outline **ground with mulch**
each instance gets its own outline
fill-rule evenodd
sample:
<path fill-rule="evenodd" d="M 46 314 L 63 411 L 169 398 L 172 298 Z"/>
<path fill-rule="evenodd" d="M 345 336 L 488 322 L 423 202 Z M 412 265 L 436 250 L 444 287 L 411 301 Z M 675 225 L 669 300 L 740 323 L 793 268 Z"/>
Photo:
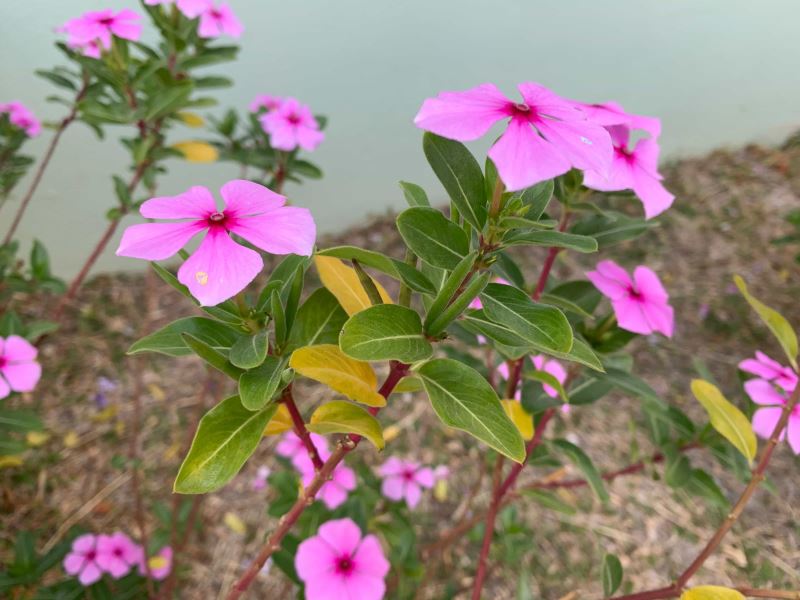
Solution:
<path fill-rule="evenodd" d="M 94 531 L 123 530 L 138 534 L 134 481 L 125 459 L 135 453 L 145 473 L 139 484 L 149 536 L 165 534 L 155 515 L 172 507 L 171 485 L 196 417 L 230 391 L 230 384 L 209 376 L 195 358 L 163 360 L 125 357 L 125 349 L 140 335 L 196 309 L 151 275 L 98 276 L 86 286 L 70 315 L 69 324 L 42 344 L 41 355 L 46 375 L 36 392 L 13 402 L 35 408 L 42 414 L 51 438 L 26 454 L 24 467 L 0 472 L 0 561 L 7 557 L 18 530 L 36 529 L 40 546 L 53 545 L 77 524 Z M 784 216 L 800 206 L 800 148 L 788 142 L 783 148 L 747 147 L 674 163 L 665 169 L 667 185 L 679 199 L 654 231 L 607 253 L 629 266 L 645 262 L 661 274 L 676 310 L 677 330 L 674 339 L 646 338 L 634 343 L 636 372 L 667 400 L 701 420 L 703 415 L 688 393 L 688 382 L 704 364 L 730 396 L 743 404 L 736 364 L 759 348 L 780 354 L 732 286 L 732 274 L 739 273 L 749 281 L 753 291 L 800 324 L 798 265 L 789 250 L 770 241 L 790 231 Z M 485 598 L 516 599 L 520 571 L 536 598 L 601 598 L 600 558 L 606 551 L 619 555 L 624 566 L 626 584 L 636 590 L 668 584 L 700 549 L 725 514 L 659 481 L 662 466 L 652 465 L 637 475 L 618 479 L 608 486 L 612 500 L 604 507 L 585 489 L 561 490 L 560 501 L 579 509 L 572 514 L 550 511 L 523 499 L 515 504 L 515 515 L 530 531 L 513 539 L 514 564 L 495 561 L 486 589 Z M 759 492 L 732 532 L 696 578 L 696 582 L 800 589 L 800 461 L 782 444 L 770 469 L 770 488 Z M 204 497 L 195 510 L 201 526 L 188 537 L 179 558 L 181 569 L 180 598 L 220 598 L 254 555 L 262 538 L 277 522 L 264 514 L 271 493 L 251 491 L 249 482 L 260 465 L 276 466 L 272 453 L 274 439 L 266 439 L 239 477 L 219 492 Z M 417 513 L 421 539 L 431 542 L 438 532 L 488 505 L 488 480 L 476 489 L 476 465 L 485 463 L 485 453 L 464 435 L 443 430 L 422 396 L 401 395 L 385 412 L 384 423 L 399 421 L 401 432 L 392 445 L 424 462 L 448 464 L 452 473 L 446 500 L 426 496 Z M 631 433 L 630 424 L 643 420 L 639 401 L 614 393 L 599 402 L 559 416 L 554 431 L 580 445 L 603 470 L 630 464 L 632 440 L 644 457 L 654 450 L 644 435 Z M 480 541 L 470 535 L 431 556 L 432 571 L 418 598 L 467 597 Z M 402 252 L 391 215 L 378 217 L 323 244 L 347 243 L 372 248 L 400 258 Z M 251 597 L 290 598 L 290 586 L 277 568 L 259 577 Z M 691 461 L 713 473 L 731 499 L 743 486 L 702 450 L 695 450 Z M 555 267 L 558 278 L 581 274 L 591 262 L 563 252 Z M 305 410 L 330 394 L 302 383 L 296 396 Z M 537 274 L 542 252 L 519 253 L 530 274 Z M 98 400 L 98 377 L 115 381 L 117 387 Z M 380 462 L 373 449 L 363 447 L 357 460 Z M 541 477 L 547 471 L 528 469 L 522 481 Z M 141 397 L 140 428 L 131 398 Z M 231 527 L 230 514 L 240 518 L 245 528 Z M 493 556 L 500 560 L 511 551 L 499 546 Z M 42 314 L 45 308 L 27 305 L 21 310 Z"/>

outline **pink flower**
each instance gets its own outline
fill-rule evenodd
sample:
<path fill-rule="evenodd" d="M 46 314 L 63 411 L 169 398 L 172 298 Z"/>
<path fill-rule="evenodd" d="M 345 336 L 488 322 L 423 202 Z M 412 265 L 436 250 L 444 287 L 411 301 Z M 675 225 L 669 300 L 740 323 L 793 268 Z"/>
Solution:
<path fill-rule="evenodd" d="M 112 36 L 137 42 L 142 32 L 141 17 L 132 10 L 124 9 L 116 13 L 111 8 L 99 11 L 90 11 L 68 21 L 56 30 L 67 34 L 67 45 L 73 48 L 81 49 L 85 55 L 95 58 L 99 58 L 101 49 L 109 50 L 111 46 Z"/>
<path fill-rule="evenodd" d="M 508 381 L 510 374 L 509 367 L 507 362 L 503 362 L 496 369 L 498 374 L 506 381 Z M 521 386 L 518 385 L 514 395 L 514 399 L 521 400 Z"/>
<path fill-rule="evenodd" d="M 449 478 L 450 472 L 449 467 L 445 465 L 440 465 L 435 468 L 433 474 L 436 481 L 443 480 Z"/>
<path fill-rule="evenodd" d="M 383 495 L 393 501 L 399 501 L 404 499 L 409 509 L 414 509 L 420 501 L 423 488 L 429 489 L 434 486 L 436 479 L 434 472 L 431 468 L 422 466 L 418 463 L 413 461 L 405 461 L 395 457 L 389 457 L 379 468 L 379 473 L 383 478 L 381 490 Z"/>
<path fill-rule="evenodd" d="M 653 218 L 670 207 L 675 196 L 665 189 L 661 182 L 663 178 L 658 172 L 659 145 L 654 137 L 640 139 L 632 149 L 630 145 L 631 129 L 628 125 L 614 125 L 608 127 L 614 146 L 613 160 L 609 172 L 587 170 L 584 174 L 584 183 L 587 187 L 601 191 L 614 191 L 632 189 L 643 203 L 646 219 Z"/>
<path fill-rule="evenodd" d="M 281 441 L 277 444 L 275 449 L 276 453 L 290 460 L 296 469 L 300 470 L 299 464 L 304 464 L 308 460 L 308 456 L 306 447 L 302 440 L 293 431 L 288 431 L 282 436 Z M 327 439 L 323 436 L 315 433 L 309 433 L 310 437 L 313 444 L 318 451 L 327 451 L 328 447 Z"/>
<path fill-rule="evenodd" d="M 316 499 L 321 500 L 329 510 L 335 509 L 347 500 L 348 492 L 354 490 L 356 486 L 356 473 L 342 462 L 337 465 L 329 481 L 324 484 L 316 495 Z M 307 488 L 316 476 L 316 471 L 312 462 L 307 454 L 298 454 L 294 462 L 295 466 L 300 473 L 303 486 Z M 326 448 L 321 448 L 317 445 L 320 457 L 324 463 L 330 456 L 330 451 Z"/>
<path fill-rule="evenodd" d="M 176 3 L 177 6 L 181 13 L 189 19 L 193 19 L 199 16 L 204 12 L 212 8 L 213 0 L 177 0 L 177 2 L 174 0 L 144 0 L 145 5 L 163 5 Z"/>
<path fill-rule="evenodd" d="M 198 35 L 203 38 L 211 38 L 218 37 L 224 34 L 234 38 L 239 38 L 243 32 L 244 28 L 227 3 L 223 2 L 216 6 L 209 3 L 208 7 L 199 14 L 200 18 L 200 22 L 198 30 Z"/>
<path fill-rule="evenodd" d="M 252 489 L 258 491 L 265 489 L 267 484 L 267 480 L 271 472 L 270 468 L 266 466 L 259 467 L 256 475 L 253 479 L 251 483 Z"/>
<path fill-rule="evenodd" d="M 149 558 L 149 572 L 151 579 L 157 580 L 161 581 L 167 577 L 171 571 L 173 555 L 173 549 L 169 546 L 165 546 L 155 555 Z M 138 573 L 144 577 L 147 573 L 144 562 L 144 553 L 142 553 L 142 558 L 139 562 L 138 567 Z"/>
<path fill-rule="evenodd" d="M 28 137 L 36 137 L 41 131 L 41 123 L 28 108 L 18 101 L 12 101 L 12 102 L 0 104 L 0 114 L 4 113 L 8 113 L 9 122 L 16 127 L 24 131 Z"/>
<path fill-rule="evenodd" d="M 743 371 L 756 375 L 766 380 L 776 384 L 788 392 L 793 391 L 798 383 L 798 377 L 791 368 L 782 365 L 762 352 L 756 350 L 756 359 L 747 359 L 739 363 L 739 368 Z"/>
<path fill-rule="evenodd" d="M 36 361 L 38 350 L 21 336 L 11 335 L 4 339 L 0 336 L 0 399 L 7 397 L 12 392 L 29 392 L 35 388 L 41 376 L 41 365 Z"/>
<path fill-rule="evenodd" d="M 275 110 L 279 108 L 283 101 L 282 97 L 265 94 L 258 94 L 249 106 L 249 112 L 258 113 L 263 109 L 267 112 Z"/>
<path fill-rule="evenodd" d="M 64 557 L 63 566 L 67 574 L 74 576 L 77 575 L 80 583 L 84 586 L 89 586 L 101 579 L 102 575 L 102 570 L 97 561 L 98 554 L 96 549 L 97 543 L 97 538 L 91 534 L 85 534 L 75 538 L 72 543 L 71 551 Z"/>
<path fill-rule="evenodd" d="M 142 547 L 135 543 L 125 534 L 121 532 L 116 532 L 110 536 L 102 534 L 97 537 L 96 548 L 96 564 L 104 571 L 108 573 L 115 579 L 119 579 L 128 573 L 132 567 L 137 565 L 143 560 L 144 554 Z"/>
<path fill-rule="evenodd" d="M 352 520 L 346 518 L 326 522 L 320 526 L 316 536 L 307 539 L 299 545 L 295 558 L 295 567 L 299 577 L 305 583 L 305 597 L 310 600 L 381 600 L 385 593 L 384 579 L 390 567 L 377 537 L 371 534 L 362 537 L 360 529 Z"/>
<path fill-rule="evenodd" d="M 309 152 L 314 150 L 324 140 L 324 134 L 319 129 L 319 125 L 308 106 L 300 103 L 297 99 L 290 97 L 284 100 L 279 107 L 264 114 L 259 117 L 262 127 L 266 133 L 270 135 L 270 143 L 276 150 L 291 151 L 299 147 Z"/>
<path fill-rule="evenodd" d="M 624 269 L 610 259 L 598 262 L 595 270 L 586 274 L 588 279 L 606 296 L 610 299 L 620 328 L 639 334 L 649 334 L 657 331 L 668 337 L 672 337 L 674 324 L 674 311 L 668 303 L 668 295 L 656 274 L 646 266 L 637 266 L 632 279 Z"/>
<path fill-rule="evenodd" d="M 465 91 L 440 93 L 437 97 L 426 99 L 414 121 L 419 128 L 459 141 L 470 141 L 485 135 L 496 122 L 509 118 L 508 128 L 489 151 L 489 157 L 493 160 L 504 183 L 509 190 L 518 190 L 565 173 L 571 168 L 590 169 L 606 172 L 611 165 L 612 145 L 608 132 L 601 126 L 587 120 L 585 112 L 541 85 L 530 81 L 517 86 L 525 102 L 518 103 L 508 99 L 494 84 L 483 84 Z"/>
<path fill-rule="evenodd" d="M 554 359 L 551 359 L 542 355 L 531 356 L 531 359 L 537 371 L 543 371 L 553 376 L 558 382 L 562 384 L 566 381 L 567 375 L 566 370 L 560 362 Z M 558 391 L 547 384 L 543 384 L 543 390 L 550 397 L 555 398 L 559 396 Z"/>
<path fill-rule="evenodd" d="M 653 117 L 626 113 L 621 105 L 615 102 L 610 102 L 594 104 L 588 104 L 577 102 L 573 103 L 586 113 L 588 119 L 604 127 L 609 128 L 615 126 L 622 126 L 632 129 L 637 129 L 645 131 L 653 138 L 658 138 L 661 133 L 661 124 L 660 119 Z"/>
<path fill-rule="evenodd" d="M 745 390 L 751 399 L 762 407 L 755 411 L 752 420 L 753 431 L 761 438 L 766 439 L 770 437 L 779 421 L 784 407 L 788 400 L 785 391 L 780 391 L 769 381 L 762 379 L 751 379 L 744 384 Z M 789 445 L 796 455 L 800 454 L 800 403 L 793 408 L 786 427 L 780 436 L 781 440 L 788 438 Z"/>
<path fill-rule="evenodd" d="M 230 234 L 236 234 L 264 251 L 274 254 L 296 254 L 308 256 L 312 253 L 317 232 L 309 209 L 284 206 L 285 198 L 256 183 L 244 180 L 232 180 L 220 189 L 226 208 L 219 210 L 210 191 L 203 186 L 196 186 L 177 196 L 152 198 L 141 205 L 140 212 L 145 219 L 183 219 L 179 222 L 149 223 L 131 226 L 125 231 L 116 254 L 153 261 L 165 259 L 173 255 L 198 233 L 208 232 L 200 245 L 178 270 L 178 280 L 186 286 L 201 305 L 215 305 L 235 295 L 247 286 L 263 268 L 263 261 L 259 253 L 233 241 Z"/>

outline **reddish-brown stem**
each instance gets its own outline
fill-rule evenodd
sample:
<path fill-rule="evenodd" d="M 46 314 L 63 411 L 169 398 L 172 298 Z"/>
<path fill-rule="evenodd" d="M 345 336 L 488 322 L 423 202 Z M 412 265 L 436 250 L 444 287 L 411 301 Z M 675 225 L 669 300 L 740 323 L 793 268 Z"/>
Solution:
<path fill-rule="evenodd" d="M 34 194 L 39 185 L 57 147 L 64 131 L 75 119 L 77 115 L 78 104 L 82 99 L 86 92 L 89 82 L 85 80 L 83 85 L 76 95 L 75 100 L 69 114 L 62 120 L 48 146 L 44 156 L 37 169 L 29 187 L 24 196 L 16 213 L 11 225 L 4 238 L 3 245 L 9 243 L 13 237 Z"/>
<path fill-rule="evenodd" d="M 287 408 L 293 423 L 295 434 L 301 439 L 312 462 L 316 470 L 321 470 L 324 464 L 312 440 L 309 432 L 306 427 L 304 420 L 293 398 L 291 384 L 283 391 L 281 401 Z"/>
<path fill-rule="evenodd" d="M 236 600 L 248 589 L 268 559 L 280 546 L 283 539 L 307 507 L 312 504 L 316 495 L 320 489 L 331 477 L 335 469 L 348 453 L 357 447 L 362 437 L 351 434 L 338 443 L 335 450 L 318 471 L 308 487 L 301 492 L 297 500 L 290 510 L 280 518 L 277 528 L 270 536 L 246 571 L 234 585 L 227 596 L 227 600 Z M 397 384 L 407 373 L 409 365 L 392 360 L 389 374 L 378 392 L 387 399 Z M 379 408 L 371 408 L 372 414 L 378 413 Z"/>
<path fill-rule="evenodd" d="M 653 600 L 663 598 L 669 598 L 679 595 L 693 575 L 697 572 L 716 549 L 737 520 L 765 477 L 765 472 L 777 444 L 800 397 L 800 386 L 797 386 L 783 408 L 781 416 L 761 453 L 760 457 L 756 465 L 752 470 L 751 478 L 744 490 L 726 518 L 703 549 L 672 585 L 665 588 L 617 597 L 617 600 Z"/>

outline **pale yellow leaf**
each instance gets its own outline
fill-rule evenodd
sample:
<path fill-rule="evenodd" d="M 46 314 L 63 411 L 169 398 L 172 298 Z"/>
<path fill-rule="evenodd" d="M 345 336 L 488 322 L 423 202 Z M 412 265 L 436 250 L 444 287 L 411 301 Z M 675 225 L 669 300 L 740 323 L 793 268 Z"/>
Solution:
<path fill-rule="evenodd" d="M 277 410 L 265 428 L 263 435 L 277 435 L 293 429 L 293 423 L 289 411 L 285 404 L 280 404 Z"/>
<path fill-rule="evenodd" d="M 521 403 L 516 400 L 505 399 L 501 401 L 504 409 L 507 414 L 519 431 L 523 439 L 528 440 L 532 439 L 534 432 L 533 417 L 523 408 Z"/>
<path fill-rule="evenodd" d="M 436 481 L 433 492 L 434 496 L 437 501 L 442 502 L 446 501 L 447 497 L 448 489 L 448 483 L 445 479 L 441 479 Z"/>
<path fill-rule="evenodd" d="M 691 390 L 697 399 L 705 409 L 709 415 L 711 425 L 732 444 L 751 462 L 755 456 L 757 451 L 757 441 L 749 420 L 738 408 L 728 401 L 717 387 L 707 381 L 696 379 L 691 382 Z"/>
<path fill-rule="evenodd" d="M 301 375 L 322 383 L 353 400 L 369 406 L 381 407 L 386 404 L 385 398 L 377 392 L 377 378 L 369 363 L 353 359 L 345 355 L 335 344 L 323 344 L 322 345 L 308 346 L 295 350 L 290 359 L 289 365 Z"/>
<path fill-rule="evenodd" d="M 177 113 L 178 118 L 186 125 L 193 128 L 197 128 L 201 127 L 205 125 L 205 121 L 202 116 L 192 112 L 182 111 Z"/>
<path fill-rule="evenodd" d="M 745 596 L 736 590 L 719 586 L 705 585 L 691 588 L 683 592 L 679 600 L 745 600 Z"/>
<path fill-rule="evenodd" d="M 218 158 L 218 152 L 215 147 L 205 142 L 199 141 L 184 141 L 173 144 L 172 147 L 182 153 L 188 162 L 207 163 L 215 162 Z"/>
<path fill-rule="evenodd" d="M 366 292 L 363 288 L 354 269 L 345 265 L 342 261 L 336 258 L 325 256 L 315 256 L 314 260 L 322 283 L 337 299 L 347 314 L 352 315 L 373 305 Z M 391 304 L 392 300 L 381 284 L 372 279 L 384 303 Z"/>
<path fill-rule="evenodd" d="M 7 468 L 22 466 L 24 461 L 21 456 L 15 455 L 7 455 L 3 456 L 0 456 L 0 469 Z"/>
<path fill-rule="evenodd" d="M 247 528 L 243 520 L 236 514 L 232 512 L 226 512 L 223 519 L 224 524 L 231 530 L 236 533 L 240 535 L 245 535 L 247 531 Z"/>
<path fill-rule="evenodd" d="M 401 430 L 398 426 L 394 425 L 390 425 L 383 430 L 384 441 L 389 442 L 398 437 L 401 432 Z"/>
<path fill-rule="evenodd" d="M 118 408 L 116 404 L 111 404 L 99 412 L 91 416 L 91 419 L 96 422 L 105 422 L 110 420 L 116 416 L 118 411 Z"/>
<path fill-rule="evenodd" d="M 64 436 L 63 441 L 65 448 L 72 448 L 76 447 L 79 443 L 80 439 L 78 435 L 75 431 L 70 431 Z"/>
<path fill-rule="evenodd" d="M 39 447 L 46 443 L 51 437 L 49 433 L 36 431 L 30 431 L 26 433 L 26 441 L 29 446 L 34 447 Z"/>
<path fill-rule="evenodd" d="M 163 389 L 159 386 L 154 383 L 147 384 L 147 387 L 149 392 L 153 399 L 157 401 L 162 401 L 166 399 L 166 395 Z"/>
<path fill-rule="evenodd" d="M 156 570 L 162 569 L 168 566 L 169 562 L 166 557 L 162 556 L 153 556 L 148 559 L 148 566 L 151 571 Z"/>

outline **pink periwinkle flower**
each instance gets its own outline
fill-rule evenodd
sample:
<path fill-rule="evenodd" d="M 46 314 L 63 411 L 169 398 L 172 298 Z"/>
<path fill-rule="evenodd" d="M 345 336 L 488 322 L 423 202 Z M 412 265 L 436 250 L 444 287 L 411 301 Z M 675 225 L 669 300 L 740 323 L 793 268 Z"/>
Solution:
<path fill-rule="evenodd" d="M 210 190 L 196 185 L 178 196 L 153 198 L 141 204 L 140 213 L 144 218 L 182 220 L 177 222 L 149 223 L 130 226 L 124 233 L 116 254 L 153 261 L 166 259 L 175 254 L 196 234 L 206 232 L 203 242 L 178 270 L 178 280 L 185 285 L 201 305 L 212 306 L 232 297 L 246 287 L 263 268 L 263 261 L 259 253 L 234 241 L 230 234 L 236 234 L 264 251 L 274 254 L 294 254 L 310 256 L 315 243 L 316 227 L 309 209 L 285 206 L 286 198 L 258 184 L 244 180 L 232 180 L 220 189 L 226 207 L 219 211 Z"/>
<path fill-rule="evenodd" d="M 125 534 L 121 532 L 116 532 L 111 535 L 100 534 L 97 538 L 96 549 L 97 554 L 96 561 L 102 570 L 108 573 L 115 579 L 119 579 L 128 573 L 133 567 L 138 565 L 143 560 L 144 552 L 141 546 L 133 541 Z"/>
<path fill-rule="evenodd" d="M 258 94 L 249 105 L 249 112 L 257 113 L 263 110 L 267 112 L 275 110 L 280 107 L 283 101 L 283 97 L 266 94 Z"/>
<path fill-rule="evenodd" d="M 275 449 L 276 453 L 291 461 L 293 465 L 296 469 L 300 470 L 299 464 L 304 464 L 308 458 L 307 449 L 301 438 L 291 431 L 287 431 L 282 437 Z M 310 439 L 318 452 L 327 451 L 328 447 L 327 439 L 322 435 L 314 433 L 310 433 Z"/>
<path fill-rule="evenodd" d="M 159 581 L 164 580 L 170 573 L 172 568 L 173 552 L 171 546 L 165 546 L 156 554 L 150 558 L 149 565 L 149 569 L 150 578 Z M 145 576 L 149 570 L 145 567 L 144 558 L 144 553 L 142 553 L 142 558 L 139 562 L 138 567 L 138 571 L 140 575 Z"/>
<path fill-rule="evenodd" d="M 67 574 L 77 577 L 80 583 L 84 586 L 89 586 L 101 579 L 103 571 L 97 561 L 98 557 L 97 546 L 97 537 L 91 534 L 85 534 L 75 538 L 72 543 L 71 550 L 65 557 L 63 561 L 63 566 Z"/>
<path fill-rule="evenodd" d="M 567 376 L 567 372 L 563 365 L 557 360 L 549 358 L 543 355 L 530 356 L 533 364 L 537 371 L 543 371 L 553 376 L 559 383 L 563 384 L 566 380 Z M 558 391 L 549 385 L 543 383 L 543 391 L 550 397 L 555 398 L 559 396 Z"/>
<path fill-rule="evenodd" d="M 389 457 L 377 470 L 383 479 L 381 491 L 384 496 L 394 501 L 404 500 L 410 509 L 414 509 L 418 504 L 421 498 L 423 488 L 428 489 L 432 488 L 437 480 L 433 469 L 421 465 L 417 462 L 404 460 L 394 457 Z"/>
<path fill-rule="evenodd" d="M 653 218 L 670 207 L 675 196 L 665 189 L 661 182 L 662 178 L 658 171 L 658 161 L 660 150 L 657 140 L 661 127 L 658 118 L 625 114 L 621 107 L 613 102 L 603 105 L 581 106 L 595 119 L 606 127 L 611 137 L 614 147 L 613 159 L 609 171 L 587 170 L 584 174 L 584 183 L 587 187 L 601 191 L 633 190 L 643 204 L 646 218 Z M 631 132 L 636 129 L 641 129 L 649 133 L 650 137 L 642 138 L 631 148 Z"/>
<path fill-rule="evenodd" d="M 146 5 L 165 5 L 175 3 L 180 12 L 189 19 L 193 19 L 199 16 L 204 12 L 212 8 L 213 0 L 144 0 Z"/>
<path fill-rule="evenodd" d="M 502 362 L 497 368 L 497 373 L 504 379 L 502 380 L 508 381 L 510 374 L 509 366 L 507 362 Z M 521 400 L 521 395 L 522 391 L 520 385 L 518 385 L 514 395 L 514 399 Z"/>
<path fill-rule="evenodd" d="M 227 3 L 223 2 L 216 6 L 211 3 L 199 14 L 200 20 L 198 31 L 198 35 L 203 38 L 213 38 L 218 37 L 224 34 L 234 38 L 239 38 L 244 31 L 244 27 Z"/>
<path fill-rule="evenodd" d="M 637 266 L 632 277 L 615 262 L 610 260 L 602 260 L 596 266 L 596 270 L 586 273 L 587 277 L 601 293 L 610 299 L 620 328 L 639 334 L 649 334 L 657 331 L 668 337 L 672 337 L 674 325 L 674 312 L 668 301 L 668 295 L 655 272 L 645 266 Z"/>
<path fill-rule="evenodd" d="M 785 366 L 774 360 L 761 351 L 756 351 L 755 358 L 746 359 L 739 363 L 739 368 L 743 371 L 753 374 L 768 381 L 775 383 L 789 393 L 794 390 L 798 382 L 798 377 L 790 367 Z"/>
<path fill-rule="evenodd" d="M 11 335 L 4 339 L 0 336 L 0 399 L 7 397 L 12 392 L 30 392 L 35 388 L 41 376 L 41 366 L 36 360 L 38 351 L 35 347 L 22 337 L 15 335 Z"/>
<path fill-rule="evenodd" d="M 251 486 L 253 490 L 258 491 L 265 489 L 267 485 L 267 479 L 271 473 L 271 469 L 266 466 L 262 466 L 258 468 L 256 475 L 251 482 Z"/>
<path fill-rule="evenodd" d="M 495 164 L 501 178 L 509 190 L 518 190 L 565 173 L 573 167 L 580 169 L 593 169 L 605 173 L 611 165 L 613 151 L 610 136 L 603 127 L 588 120 L 585 112 L 541 85 L 533 82 L 526 82 L 517 86 L 524 102 L 516 102 L 508 98 L 493 84 L 483 84 L 465 91 L 443 92 L 436 97 L 425 100 L 414 121 L 419 128 L 459 141 L 471 141 L 485 135 L 494 124 L 505 119 L 510 119 L 506 130 L 489 151 L 489 156 Z"/>
<path fill-rule="evenodd" d="M 141 17 L 134 11 L 127 9 L 116 12 L 112 8 L 99 11 L 89 11 L 79 17 L 71 19 L 56 30 L 67 34 L 67 45 L 73 48 L 81 50 L 84 54 L 93 58 L 99 58 L 102 49 L 108 50 L 111 46 L 112 36 L 133 41 L 137 41 L 141 36 L 142 30 Z"/>
<path fill-rule="evenodd" d="M 307 151 L 314 151 L 324 138 L 324 134 L 319 128 L 319 123 L 314 117 L 308 105 L 303 104 L 293 97 L 288 97 L 276 108 L 264 114 L 259 117 L 263 130 L 270 136 L 270 145 L 277 150 L 292 151 L 299 147 Z"/>
<path fill-rule="evenodd" d="M 4 113 L 8 114 L 9 122 L 16 127 L 24 131 L 28 137 L 36 137 L 41 131 L 41 123 L 28 108 L 18 101 L 7 102 L 0 104 L 0 113 Z"/>
<path fill-rule="evenodd" d="M 772 434 L 781 417 L 784 407 L 788 401 L 787 394 L 788 390 L 779 390 L 772 382 L 760 378 L 747 381 L 744 385 L 746 392 L 755 403 L 762 406 L 753 413 L 752 423 L 753 431 L 761 438 L 768 439 Z M 792 450 L 796 455 L 800 454 L 800 403 L 792 409 L 786 428 L 781 434 L 780 440 L 787 439 Z"/>
<path fill-rule="evenodd" d="M 371 534 L 362 537 L 360 529 L 350 518 L 327 521 L 320 526 L 316 536 L 306 539 L 299 545 L 295 558 L 295 567 L 298 575 L 305 585 L 305 597 L 309 600 L 381 600 L 385 593 L 384 579 L 390 567 L 377 537 Z"/>

